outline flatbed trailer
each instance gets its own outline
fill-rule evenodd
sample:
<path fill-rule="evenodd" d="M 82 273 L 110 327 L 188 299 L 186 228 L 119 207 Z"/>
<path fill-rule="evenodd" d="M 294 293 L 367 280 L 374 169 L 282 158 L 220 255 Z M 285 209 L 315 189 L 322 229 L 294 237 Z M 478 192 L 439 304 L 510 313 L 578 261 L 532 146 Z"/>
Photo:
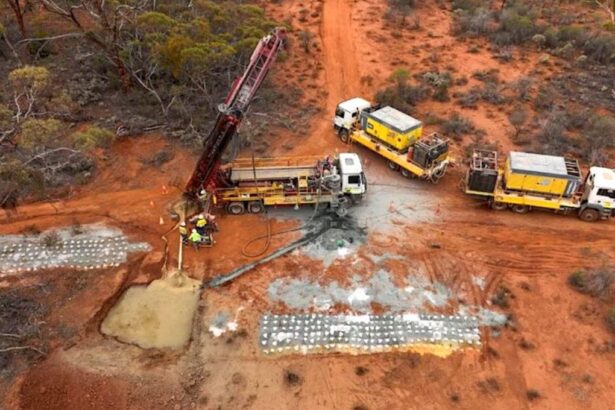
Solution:
<path fill-rule="evenodd" d="M 245 213 L 262 213 L 266 206 L 275 206 L 326 205 L 341 215 L 345 214 L 351 204 L 360 200 L 366 192 L 366 182 L 359 156 L 352 153 L 341 153 L 338 158 L 305 157 L 283 158 L 239 159 L 220 170 L 220 182 L 214 193 L 214 205 L 223 206 L 229 214 L 238 215 Z"/>
<path fill-rule="evenodd" d="M 388 160 L 388 164 L 389 168 L 396 171 L 399 170 L 404 177 L 409 178 L 419 178 L 429 180 L 434 183 L 438 182 L 440 178 L 444 176 L 450 162 L 448 155 L 448 150 L 443 154 L 432 162 L 430 166 L 426 168 L 415 162 L 410 159 L 408 151 L 404 152 L 399 151 L 377 139 L 369 135 L 362 130 L 356 130 L 345 136 L 343 131 L 339 134 L 342 141 L 349 143 L 356 143 L 363 146 Z M 423 143 L 444 144 L 448 143 L 435 134 L 431 135 L 422 139 Z"/>
<path fill-rule="evenodd" d="M 507 188 L 506 175 L 511 172 L 510 155 L 505 169 L 500 166 L 496 151 L 476 150 L 473 154 L 471 163 L 464 182 L 465 193 L 476 198 L 485 199 L 492 209 L 499 210 L 511 209 L 515 213 L 526 213 L 533 209 L 541 209 L 554 211 L 563 214 L 575 213 L 581 219 L 588 222 L 608 219 L 615 216 L 615 171 L 607 168 L 591 167 L 588 175 L 583 182 L 578 165 L 571 167 L 571 161 L 562 157 L 547 156 L 535 154 L 515 153 L 517 158 L 536 161 L 532 166 L 542 171 L 528 172 L 525 178 L 532 184 L 537 183 L 534 190 L 512 189 Z M 546 165 L 551 165 L 557 160 L 565 170 L 555 177 L 543 171 Z M 567 186 L 561 185 L 564 175 L 571 180 Z M 557 194 L 547 192 L 551 186 Z"/>
<path fill-rule="evenodd" d="M 372 104 L 368 101 L 357 97 L 342 102 L 336 107 L 333 126 L 341 140 L 345 143 L 357 143 L 383 157 L 388 161 L 388 165 L 392 170 L 399 171 L 406 178 L 420 178 L 436 183 L 443 177 L 451 160 L 448 155 L 449 147 L 449 142 L 436 134 L 423 138 L 423 129 L 421 121 L 410 116 L 389 106 L 383 107 Z"/>

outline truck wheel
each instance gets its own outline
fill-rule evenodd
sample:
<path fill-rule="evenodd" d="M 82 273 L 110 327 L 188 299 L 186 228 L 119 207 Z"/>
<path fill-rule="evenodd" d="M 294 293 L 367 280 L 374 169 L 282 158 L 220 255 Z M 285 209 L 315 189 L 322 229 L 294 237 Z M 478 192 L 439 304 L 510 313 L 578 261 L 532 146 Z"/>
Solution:
<path fill-rule="evenodd" d="M 338 134 L 341 141 L 345 143 L 348 143 L 349 139 L 349 133 L 347 129 L 343 128 L 339 130 Z"/>
<path fill-rule="evenodd" d="M 244 213 L 245 212 L 245 208 L 243 203 L 241 202 L 231 202 L 226 206 L 226 210 L 228 214 L 235 215 L 240 215 Z"/>
<path fill-rule="evenodd" d="M 248 211 L 253 214 L 258 214 L 263 212 L 264 210 L 264 206 L 262 202 L 260 201 L 253 201 L 248 204 Z"/>
<path fill-rule="evenodd" d="M 584 221 L 587 222 L 594 222 L 600 219 L 600 214 L 597 210 L 589 208 L 585 208 L 579 215 L 579 218 Z"/>
<path fill-rule="evenodd" d="M 507 209 L 508 207 L 509 206 L 505 203 L 497 201 L 492 201 L 491 200 L 490 205 L 493 210 L 502 211 Z"/>
<path fill-rule="evenodd" d="M 347 207 L 342 205 L 343 206 L 338 207 L 335 211 L 338 217 L 345 217 L 348 213 L 348 209 Z"/>
<path fill-rule="evenodd" d="M 411 172 L 408 170 L 404 168 L 402 168 L 400 172 L 403 177 L 411 179 L 415 178 L 415 175 Z"/>
<path fill-rule="evenodd" d="M 389 169 L 394 170 L 392 171 L 397 171 L 399 169 L 399 165 L 392 161 L 388 161 L 387 166 L 388 164 Z"/>
<path fill-rule="evenodd" d="M 525 205 L 517 204 L 516 204 L 511 207 L 512 211 L 519 214 L 524 214 L 529 212 L 529 207 Z"/>

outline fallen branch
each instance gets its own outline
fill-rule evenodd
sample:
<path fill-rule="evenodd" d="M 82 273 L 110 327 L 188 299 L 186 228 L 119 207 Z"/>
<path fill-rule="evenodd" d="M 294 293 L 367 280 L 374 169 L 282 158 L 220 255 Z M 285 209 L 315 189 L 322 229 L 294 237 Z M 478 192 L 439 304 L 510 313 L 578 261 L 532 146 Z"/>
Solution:
<path fill-rule="evenodd" d="M 73 32 L 55 36 L 45 37 L 29 38 L 21 40 L 16 44 L 18 45 L 22 45 L 20 44 L 38 41 L 44 41 L 46 42 L 60 39 L 64 38 L 77 37 L 81 37 L 85 35 L 83 33 Z"/>
<path fill-rule="evenodd" d="M 40 159 L 45 158 L 45 157 L 54 153 L 64 151 L 68 151 L 74 154 L 79 153 L 80 153 L 80 151 L 65 147 L 59 147 L 61 148 L 57 148 L 47 151 L 46 151 L 31 158 L 27 161 L 24 164 L 24 166 L 38 159 Z"/>
<path fill-rule="evenodd" d="M 31 350 L 35 351 L 38 353 L 44 356 L 48 355 L 39 349 L 32 346 L 14 346 L 12 347 L 11 347 L 0 349 L 0 353 L 10 352 L 10 351 Z"/>
<path fill-rule="evenodd" d="M 7 333 L 0 333 L 0 337 L 6 337 L 19 338 L 17 339 L 22 338 L 22 336 L 17 334 Z"/>

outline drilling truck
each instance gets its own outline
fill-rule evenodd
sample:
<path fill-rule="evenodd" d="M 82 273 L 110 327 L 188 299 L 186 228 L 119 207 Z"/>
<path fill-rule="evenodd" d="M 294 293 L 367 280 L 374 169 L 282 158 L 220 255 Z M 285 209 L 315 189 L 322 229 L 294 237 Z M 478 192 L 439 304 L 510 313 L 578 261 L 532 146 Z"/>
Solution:
<path fill-rule="evenodd" d="M 399 170 L 403 176 L 408 178 L 415 177 L 429 180 L 435 184 L 445 174 L 450 161 L 448 153 L 449 149 L 448 141 L 436 134 L 423 137 L 422 123 L 418 120 L 389 106 L 382 107 L 374 105 L 362 98 L 353 98 L 340 103 L 336 108 L 333 126 L 341 140 L 345 143 L 358 143 L 388 160 L 388 166 L 393 170 Z"/>
<path fill-rule="evenodd" d="M 337 158 L 295 157 L 289 158 L 239 159 L 219 169 L 217 188 L 214 192 L 214 201 L 219 206 L 223 206 L 230 215 L 239 215 L 245 213 L 262 213 L 265 206 L 291 205 L 297 207 L 303 204 L 311 204 L 315 206 L 327 206 L 343 217 L 351 205 L 360 201 L 366 192 L 367 184 L 359 156 L 354 153 L 341 153 Z"/>
<path fill-rule="evenodd" d="M 615 215 L 615 170 L 599 167 L 591 167 L 586 178 L 583 178 L 578 161 L 565 157 L 519 152 L 509 152 L 504 164 L 499 164 L 497 151 L 475 150 L 465 180 L 465 194 L 484 199 L 495 210 L 511 209 L 515 213 L 526 213 L 534 208 L 551 210 L 562 214 L 576 213 L 581 220 L 589 222 L 608 219 Z"/>

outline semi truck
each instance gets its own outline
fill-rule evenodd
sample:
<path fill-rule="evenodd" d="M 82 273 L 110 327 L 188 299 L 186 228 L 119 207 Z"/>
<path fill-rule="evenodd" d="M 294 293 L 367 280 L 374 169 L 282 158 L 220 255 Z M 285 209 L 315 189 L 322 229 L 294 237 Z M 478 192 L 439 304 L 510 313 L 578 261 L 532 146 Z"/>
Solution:
<path fill-rule="evenodd" d="M 336 108 L 333 125 L 340 139 L 345 143 L 358 143 L 388 160 L 388 166 L 393 170 L 399 170 L 404 177 L 416 177 L 429 180 L 436 184 L 445 173 L 450 161 L 448 153 L 449 149 L 448 141 L 436 134 L 424 137 L 422 123 L 418 120 L 389 106 L 382 107 L 375 105 L 364 99 L 357 97 L 341 102 Z"/>
<path fill-rule="evenodd" d="M 341 216 L 345 215 L 351 205 L 360 201 L 366 193 L 367 183 L 359 155 L 353 153 L 340 153 L 337 158 L 329 156 L 325 158 L 309 157 L 246 159 L 238 159 L 231 163 L 221 167 L 219 171 L 217 187 L 214 193 L 214 205 L 225 208 L 230 215 L 238 215 L 246 213 L 262 213 L 265 206 L 292 205 L 296 207 L 305 204 L 311 204 L 315 206 L 327 206 Z"/>
<path fill-rule="evenodd" d="M 495 210 L 509 209 L 517 213 L 526 213 L 534 208 L 551 210 L 564 214 L 575 213 L 584 221 L 591 222 L 612 218 L 615 214 L 615 170 L 599 167 L 590 167 L 587 177 L 583 178 L 578 161 L 564 157 L 521 152 L 510 152 L 503 165 L 499 163 L 497 152 L 486 150 L 474 150 L 465 180 L 465 194 L 484 199 Z"/>

